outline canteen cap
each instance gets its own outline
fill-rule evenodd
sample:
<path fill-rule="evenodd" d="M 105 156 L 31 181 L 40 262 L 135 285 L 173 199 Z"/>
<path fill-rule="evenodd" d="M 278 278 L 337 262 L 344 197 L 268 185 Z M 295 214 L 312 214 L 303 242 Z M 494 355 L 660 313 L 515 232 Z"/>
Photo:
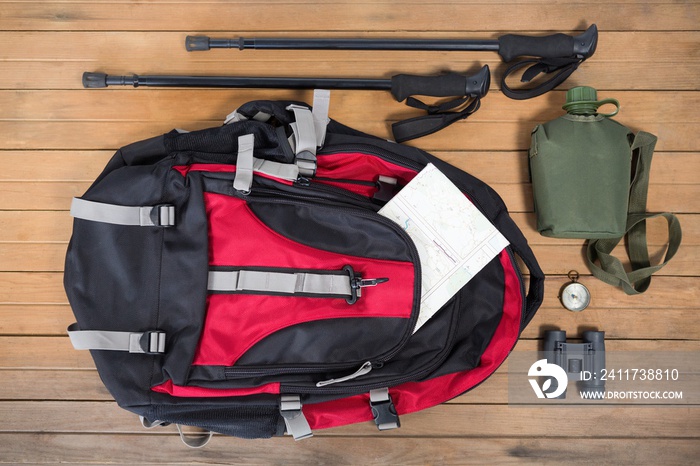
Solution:
<path fill-rule="evenodd" d="M 600 106 L 610 103 L 616 106 L 615 112 L 607 114 L 600 114 L 607 117 L 611 117 L 617 114 L 619 110 L 619 102 L 615 99 L 610 99 L 597 100 L 597 92 L 594 88 L 586 86 L 579 86 L 568 90 L 566 96 L 566 103 L 561 107 L 569 113 L 583 115 L 597 114 L 597 111 Z"/>

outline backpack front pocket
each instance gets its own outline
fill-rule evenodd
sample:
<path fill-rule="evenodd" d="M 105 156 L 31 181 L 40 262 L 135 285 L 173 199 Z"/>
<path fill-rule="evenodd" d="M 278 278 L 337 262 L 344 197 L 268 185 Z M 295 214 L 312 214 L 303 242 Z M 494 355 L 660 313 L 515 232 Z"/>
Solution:
<path fill-rule="evenodd" d="M 229 380 L 254 376 L 272 377 L 292 373 L 327 373 L 372 364 L 376 367 L 396 354 L 410 337 L 417 317 L 420 297 L 420 266 L 414 245 L 400 228 L 375 213 L 349 207 L 270 197 L 243 197 L 217 192 L 205 192 L 204 197 L 209 227 L 209 278 L 207 306 L 203 329 L 193 362 L 192 375 L 217 374 L 214 378 Z"/>

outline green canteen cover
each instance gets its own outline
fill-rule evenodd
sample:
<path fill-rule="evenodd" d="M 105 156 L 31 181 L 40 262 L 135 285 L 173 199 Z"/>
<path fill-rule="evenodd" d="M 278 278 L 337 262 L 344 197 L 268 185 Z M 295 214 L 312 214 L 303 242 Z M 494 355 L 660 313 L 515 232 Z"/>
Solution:
<path fill-rule="evenodd" d="M 578 115 L 569 113 L 554 120 L 537 126 L 533 129 L 529 158 L 538 231 L 544 236 L 587 239 L 618 238 L 625 235 L 628 208 L 632 155 L 631 144 L 635 136 L 628 128 L 600 114 Z"/>

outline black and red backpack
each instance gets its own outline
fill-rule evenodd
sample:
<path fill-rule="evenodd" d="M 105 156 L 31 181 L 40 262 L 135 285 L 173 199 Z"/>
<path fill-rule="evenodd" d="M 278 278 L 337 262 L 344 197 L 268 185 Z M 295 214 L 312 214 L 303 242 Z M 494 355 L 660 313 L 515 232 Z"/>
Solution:
<path fill-rule="evenodd" d="M 193 132 L 175 131 L 120 148 L 85 195 L 73 201 L 71 212 L 75 219 L 65 267 L 65 288 L 77 321 L 68 331 L 75 348 L 90 349 L 101 378 L 120 406 L 139 415 L 146 427 L 171 422 L 244 438 L 263 438 L 287 433 L 301 439 L 313 430 L 373 420 L 381 430 L 399 427 L 399 416 L 443 403 L 479 385 L 503 363 L 542 301 L 544 277 L 533 254 L 496 191 L 474 177 L 421 150 L 370 136 L 326 118 L 321 105 L 312 108 L 298 102 L 254 101 L 239 108 L 224 126 Z M 420 307 L 421 264 L 414 244 L 401 227 L 376 212 L 430 162 L 443 172 L 511 243 L 493 259 L 416 333 L 412 333 Z M 529 292 L 514 257 L 518 255 L 529 270 Z"/>

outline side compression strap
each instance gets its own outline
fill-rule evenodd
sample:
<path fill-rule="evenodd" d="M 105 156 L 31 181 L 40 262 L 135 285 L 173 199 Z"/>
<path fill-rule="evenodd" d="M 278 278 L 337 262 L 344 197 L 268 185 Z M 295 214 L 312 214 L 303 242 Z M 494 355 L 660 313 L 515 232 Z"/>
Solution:
<path fill-rule="evenodd" d="M 394 429 L 400 427 L 400 421 L 387 387 L 370 391 L 370 405 L 375 423 L 380 431 Z"/>
<path fill-rule="evenodd" d="M 91 221 L 130 226 L 156 226 L 169 227 L 175 225 L 175 207 L 171 205 L 143 206 L 126 206 L 96 202 L 78 198 L 73 198 L 71 206 L 70 212 L 73 217 Z"/>
<path fill-rule="evenodd" d="M 294 440 L 301 440 L 307 438 L 312 437 L 312 432 L 307 420 L 302 411 L 302 406 L 299 395 L 282 395 L 280 402 L 280 413 L 284 420 L 286 426 L 286 430 L 288 434 L 293 436 Z"/>
<path fill-rule="evenodd" d="M 208 286 L 208 291 L 231 292 L 261 292 L 291 294 L 310 294 L 347 297 L 352 295 L 351 282 L 348 274 L 325 274 L 270 272 L 266 271 L 238 270 L 236 271 L 209 271 Z"/>
<path fill-rule="evenodd" d="M 165 352 L 165 343 L 166 333 L 157 331 L 139 332 L 110 331 L 94 330 L 80 330 L 77 323 L 73 323 L 67 329 L 71 342 L 75 349 L 80 350 L 97 350 L 126 351 L 130 353 L 161 354 Z"/>

